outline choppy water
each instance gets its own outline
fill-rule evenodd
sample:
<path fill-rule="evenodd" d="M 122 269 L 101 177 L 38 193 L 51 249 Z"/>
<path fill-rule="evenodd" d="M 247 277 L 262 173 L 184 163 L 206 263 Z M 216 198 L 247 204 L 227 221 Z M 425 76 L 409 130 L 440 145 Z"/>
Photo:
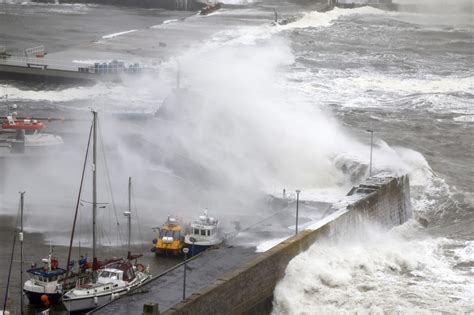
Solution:
<path fill-rule="evenodd" d="M 41 27 L 50 16 L 71 18 L 60 20 L 65 29 L 54 29 L 57 38 L 78 43 L 66 49 L 45 36 L 40 38 L 51 45 L 51 55 L 83 61 L 100 59 L 107 52 L 119 53 L 121 57 L 159 68 L 158 75 L 127 81 L 123 84 L 99 84 L 89 87 L 35 85 L 1 82 L 0 89 L 23 108 L 44 115 L 61 115 L 78 119 L 70 129 L 53 122 L 50 127 L 70 139 L 59 154 L 34 158 L 42 167 L 25 166 L 25 159 L 3 159 L 1 213 L 15 213 L 17 191 L 27 186 L 30 202 L 38 205 L 39 215 L 48 212 L 58 214 L 75 196 L 77 181 L 79 170 L 65 172 L 72 165 L 79 165 L 87 131 L 88 107 L 93 106 L 101 110 L 105 142 L 109 144 L 113 182 L 119 196 L 127 189 L 117 184 L 132 173 L 138 186 L 137 200 L 150 226 L 158 225 L 169 212 L 176 211 L 189 215 L 205 205 L 223 216 L 253 215 L 254 197 L 262 192 L 302 188 L 302 196 L 334 201 L 365 173 L 369 150 L 367 128 L 375 131 L 374 169 L 410 174 L 415 220 L 388 232 L 371 227 L 369 232 L 350 242 L 316 244 L 291 262 L 286 275 L 275 291 L 274 314 L 335 312 L 468 312 L 474 309 L 473 202 L 474 114 L 472 1 L 461 2 L 460 10 L 436 10 L 432 7 L 417 13 L 389 13 L 369 8 L 318 13 L 297 5 L 277 4 L 279 11 L 298 20 L 285 26 L 272 26 L 273 5 L 264 3 L 226 8 L 208 17 L 172 17 L 170 13 L 150 10 L 111 9 L 98 6 L 2 4 L 0 17 L 1 33 L 18 52 L 27 44 L 17 40 L 12 25 L 20 28 L 18 37 L 29 37 L 21 27 L 32 12 L 40 11 L 34 22 Z M 182 85 L 201 95 L 193 100 L 193 107 L 182 111 L 172 122 L 159 119 L 122 120 L 113 115 L 118 113 L 153 114 L 175 85 L 177 62 L 180 66 Z M 67 239 L 67 226 L 52 234 L 50 226 L 64 221 L 60 216 L 51 223 L 31 218 L 27 227 L 62 245 Z M 103 31 L 100 21 L 91 17 L 108 15 Z M 84 38 L 101 39 L 96 43 L 85 43 Z M 75 32 L 82 32 L 77 41 L 69 36 Z M 60 191 L 62 195 L 52 197 L 50 191 Z M 78 27 L 84 20 L 89 23 L 87 28 Z M 352 166 L 344 173 L 340 165 Z M 127 23 L 114 26 L 119 18 Z M 52 26 L 44 26 L 47 35 Z"/>

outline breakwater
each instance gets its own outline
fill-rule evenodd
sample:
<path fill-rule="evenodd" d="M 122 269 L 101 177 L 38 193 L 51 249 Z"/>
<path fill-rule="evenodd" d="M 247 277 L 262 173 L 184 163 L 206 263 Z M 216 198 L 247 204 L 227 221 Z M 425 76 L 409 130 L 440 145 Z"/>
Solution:
<path fill-rule="evenodd" d="M 131 6 L 129 7 L 156 8 L 161 8 L 171 10 L 197 10 L 205 6 L 206 1 L 188 0 L 132 0 L 134 1 L 126 0 L 105 0 L 101 1 L 95 0 L 62 0 L 58 3 L 94 3 L 104 5 Z M 33 2 L 48 3 L 55 3 L 55 0 L 33 0 Z"/>
<path fill-rule="evenodd" d="M 351 189 L 346 196 L 342 196 L 339 203 L 331 205 L 320 205 L 319 208 L 326 213 L 322 220 L 315 222 L 297 235 L 289 238 L 264 253 L 256 253 L 254 247 L 227 246 L 206 252 L 197 259 L 188 262 L 189 268 L 186 299 L 181 302 L 183 285 L 182 268 L 176 268 L 169 272 L 156 276 L 151 283 L 145 286 L 140 294 L 126 295 L 91 313 L 98 314 L 137 314 L 142 312 L 144 304 L 158 304 L 160 310 L 167 314 L 234 314 L 238 313 L 253 314 L 265 314 L 271 312 L 274 287 L 283 276 L 290 260 L 319 240 L 326 238 L 353 235 L 369 221 L 387 228 L 402 224 L 412 217 L 410 202 L 409 181 L 407 176 L 396 176 L 389 174 L 380 174 L 369 178 L 359 185 Z M 271 202 L 278 208 L 286 207 L 288 200 L 275 198 Z M 300 201 L 301 207 L 311 203 L 311 208 L 316 211 L 317 202 Z"/>
<path fill-rule="evenodd" d="M 319 240 L 328 237 L 336 237 L 350 233 L 357 233 L 357 229 L 363 226 L 366 220 L 388 228 L 402 224 L 412 216 L 410 202 L 409 181 L 407 176 L 394 177 L 388 174 L 381 174 L 370 178 L 360 185 L 353 188 L 343 202 L 332 207 L 328 216 L 311 229 L 305 230 L 281 243 L 264 253 L 257 256 L 238 268 L 218 278 L 212 285 L 201 291 L 193 294 L 188 298 L 167 310 L 164 314 L 266 314 L 271 312 L 274 288 L 279 280 L 283 277 L 287 266 L 290 260 Z"/>
<path fill-rule="evenodd" d="M 0 60 L 0 78 L 31 81 L 35 81 L 65 83 L 95 83 L 99 81 L 105 81 L 120 82 L 122 76 L 135 75 L 141 73 L 143 69 L 136 63 L 132 65 L 126 65 L 122 62 L 114 61 L 108 64 L 104 63 L 97 63 L 90 66 L 80 67 L 68 65 L 64 66 L 50 65 L 47 60 L 43 60 L 43 58 L 7 58 Z"/>

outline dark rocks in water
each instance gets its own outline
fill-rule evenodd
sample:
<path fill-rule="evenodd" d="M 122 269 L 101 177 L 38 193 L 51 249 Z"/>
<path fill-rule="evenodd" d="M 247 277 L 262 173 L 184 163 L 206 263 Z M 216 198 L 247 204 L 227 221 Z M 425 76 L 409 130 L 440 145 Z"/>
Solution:
<path fill-rule="evenodd" d="M 274 16 L 275 14 L 274 21 L 271 23 L 274 25 L 285 25 L 296 21 L 297 19 L 297 17 L 291 17 L 287 18 L 287 17 L 284 18 L 278 15 L 278 13 L 275 8 L 274 12 Z"/>
<path fill-rule="evenodd" d="M 426 218 L 420 217 L 418 217 L 417 220 L 425 229 L 429 224 L 429 222 Z"/>
<path fill-rule="evenodd" d="M 219 3 L 212 4 L 208 4 L 203 7 L 200 11 L 200 15 L 207 15 L 220 9 L 222 4 L 218 2 Z"/>

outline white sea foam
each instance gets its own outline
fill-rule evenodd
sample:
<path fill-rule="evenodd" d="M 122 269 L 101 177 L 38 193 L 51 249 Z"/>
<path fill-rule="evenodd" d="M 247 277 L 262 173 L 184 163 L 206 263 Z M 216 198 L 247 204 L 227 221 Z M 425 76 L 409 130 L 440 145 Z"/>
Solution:
<path fill-rule="evenodd" d="M 307 251 L 293 259 L 288 266 L 284 277 L 276 287 L 273 314 L 305 314 L 310 310 L 316 313 L 343 313 L 347 314 L 399 312 L 403 313 L 464 312 L 472 310 L 474 289 L 462 273 L 453 268 L 455 262 L 444 255 L 444 246 L 454 241 L 442 238 L 433 239 L 427 238 L 407 240 L 395 230 L 387 234 L 370 227 L 364 235 L 359 235 L 357 240 L 345 240 L 338 243 L 317 242 Z"/>
<path fill-rule="evenodd" d="M 464 245 L 460 248 L 455 250 L 455 254 L 459 259 L 462 262 L 474 262 L 474 241 L 466 241 Z"/>
<path fill-rule="evenodd" d="M 164 25 L 168 24 L 173 23 L 178 21 L 178 19 L 168 19 L 170 20 L 166 20 L 161 24 L 166 24 Z"/>
<path fill-rule="evenodd" d="M 473 77 L 460 77 L 454 76 L 450 77 L 442 76 L 437 77 L 433 76 L 419 79 L 408 77 L 404 78 L 400 77 L 393 77 L 378 75 L 359 75 L 361 76 L 351 78 L 350 80 L 356 87 L 367 90 L 372 89 L 382 90 L 388 92 L 392 92 L 394 91 L 406 93 L 442 93 L 465 92 L 474 92 Z M 341 85 L 347 85 L 349 80 L 345 80 L 341 78 L 336 80 L 336 82 L 342 80 Z"/>
<path fill-rule="evenodd" d="M 20 2 L 21 6 L 27 6 L 30 10 L 22 12 L 21 14 L 29 15 L 32 14 L 47 14 L 51 13 L 62 14 L 86 14 L 89 10 L 90 4 L 72 3 L 50 3 L 30 2 Z M 16 4 L 20 3 L 17 1 L 7 1 L 7 3 Z"/>
<path fill-rule="evenodd" d="M 287 237 L 283 237 L 283 238 L 274 239 L 265 241 L 257 245 L 256 252 L 264 252 L 272 248 L 277 245 L 283 241 L 287 239 Z"/>
<path fill-rule="evenodd" d="M 103 110 L 113 112 L 128 112 L 132 111 L 147 112 L 155 111 L 158 107 L 160 102 L 160 98 L 153 90 L 147 89 L 142 89 L 138 94 L 137 89 L 142 86 L 144 78 L 135 78 L 129 84 L 119 85 L 100 83 L 93 86 L 86 86 L 69 88 L 58 90 L 22 90 L 10 85 L 0 85 L 0 91 L 4 94 L 8 94 L 9 100 L 13 102 L 21 100 L 23 101 L 46 102 L 50 103 L 59 102 L 68 102 L 93 99 L 98 110 Z M 88 110 L 90 104 L 81 104 L 68 105 L 70 109 Z"/>
<path fill-rule="evenodd" d="M 461 115 L 463 116 L 458 116 L 453 118 L 453 120 L 461 122 L 474 122 L 474 115 Z"/>
<path fill-rule="evenodd" d="M 164 21 L 160 24 L 154 25 L 149 28 L 156 29 L 157 29 L 165 27 L 166 25 L 173 24 L 179 21 L 178 19 L 169 19 Z"/>
<path fill-rule="evenodd" d="M 472 101 L 464 97 L 465 93 L 474 94 L 474 88 L 471 75 L 459 76 L 438 76 L 434 75 L 422 77 L 393 75 L 387 74 L 367 73 L 360 71 L 333 70 L 329 71 L 324 69 L 315 74 L 304 71 L 293 72 L 288 75 L 294 87 L 309 95 L 318 93 L 320 100 L 332 103 L 336 102 L 344 107 L 365 108 L 389 108 L 393 110 L 399 110 L 404 108 L 425 110 L 433 112 L 465 114 L 469 115 L 472 108 Z M 333 90 L 339 91 L 336 95 Z"/>
<path fill-rule="evenodd" d="M 123 35 L 135 32 L 138 30 L 127 30 L 129 31 L 124 31 L 111 34 L 102 36 L 102 39 L 109 39 Z"/>
<path fill-rule="evenodd" d="M 332 25 L 334 21 L 342 17 L 356 15 L 365 15 L 369 14 L 384 15 L 393 15 L 392 13 L 367 6 L 368 7 L 364 7 L 353 9 L 345 9 L 335 8 L 332 10 L 323 13 L 315 11 L 312 11 L 304 14 L 302 18 L 297 20 L 294 22 L 283 25 L 276 27 L 282 30 L 302 28 L 319 27 L 328 27 Z"/>
<path fill-rule="evenodd" d="M 332 25 L 332 23 L 341 17 L 346 16 L 362 14 L 389 14 L 384 11 L 370 7 L 365 7 L 349 10 L 334 8 L 336 9 L 323 13 L 315 11 L 308 12 L 294 22 L 284 25 L 274 25 L 267 23 L 255 26 L 242 26 L 232 29 L 220 31 L 214 35 L 213 40 L 221 44 L 230 45 L 240 44 L 249 45 L 253 45 L 259 41 L 267 39 L 283 31 L 300 28 L 319 27 L 328 27 Z"/>
<path fill-rule="evenodd" d="M 24 90 L 8 85 L 0 85 L 1 89 L 6 95 L 7 93 L 11 101 L 19 100 L 42 101 L 49 101 L 53 102 L 68 101 L 82 99 L 86 99 L 90 97 L 95 97 L 101 94 L 100 89 L 85 87 L 81 87 L 69 88 L 61 90 Z"/>
<path fill-rule="evenodd" d="M 253 0 L 222 0 L 224 1 L 219 1 L 226 4 L 231 4 L 235 5 L 242 4 L 250 4 L 256 2 Z"/>

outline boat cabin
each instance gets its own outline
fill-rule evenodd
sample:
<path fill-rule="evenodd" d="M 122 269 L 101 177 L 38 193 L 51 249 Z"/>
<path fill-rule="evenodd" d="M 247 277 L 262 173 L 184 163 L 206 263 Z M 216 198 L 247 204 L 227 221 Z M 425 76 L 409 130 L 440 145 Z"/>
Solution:
<path fill-rule="evenodd" d="M 182 237 L 181 230 L 172 230 L 161 228 L 159 230 L 158 228 L 159 239 L 160 239 L 165 243 L 170 243 L 176 240 L 180 240 Z"/>
<path fill-rule="evenodd" d="M 191 230 L 189 235 L 194 238 L 198 241 L 203 240 L 207 240 L 211 238 L 216 238 L 217 236 L 218 220 L 214 219 L 216 218 L 209 217 L 206 212 L 205 215 L 199 216 L 199 220 L 193 221 L 191 224 Z"/>
<path fill-rule="evenodd" d="M 98 283 L 104 283 L 115 282 L 120 280 L 125 281 L 132 281 L 135 277 L 135 272 L 133 267 L 131 263 L 127 261 L 118 261 L 120 262 L 115 262 L 108 265 L 104 268 L 99 271 L 98 279 Z"/>
<path fill-rule="evenodd" d="M 98 277 L 97 283 L 105 284 L 108 283 L 115 282 L 119 280 L 123 280 L 124 271 L 116 269 L 111 269 L 107 268 L 99 272 Z"/>
<path fill-rule="evenodd" d="M 35 281 L 36 282 L 46 283 L 53 282 L 57 282 L 58 280 L 62 279 L 62 277 L 66 272 L 65 270 L 61 268 L 57 268 L 53 270 L 45 271 L 44 272 L 44 268 L 31 268 L 33 269 L 28 269 L 27 272 L 32 275 L 32 277 Z"/>
<path fill-rule="evenodd" d="M 168 216 L 168 218 L 166 222 L 159 228 L 154 228 L 153 230 L 158 233 L 158 239 L 162 241 L 163 243 L 168 244 L 173 243 L 171 242 L 181 240 L 184 238 L 184 234 L 182 233 L 182 229 L 177 218 L 170 216 Z"/>

